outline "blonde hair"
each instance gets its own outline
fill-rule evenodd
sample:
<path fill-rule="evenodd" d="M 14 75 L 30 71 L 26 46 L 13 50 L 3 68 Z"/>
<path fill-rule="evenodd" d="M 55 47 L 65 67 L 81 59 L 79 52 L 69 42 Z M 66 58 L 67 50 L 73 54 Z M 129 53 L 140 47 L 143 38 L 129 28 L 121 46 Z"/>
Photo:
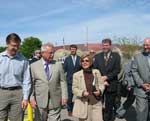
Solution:
<path fill-rule="evenodd" d="M 88 58 L 91 66 L 93 63 L 93 59 L 90 54 L 85 53 L 83 54 L 82 55 L 80 61 L 80 65 L 81 63 L 82 62 L 84 58 Z"/>

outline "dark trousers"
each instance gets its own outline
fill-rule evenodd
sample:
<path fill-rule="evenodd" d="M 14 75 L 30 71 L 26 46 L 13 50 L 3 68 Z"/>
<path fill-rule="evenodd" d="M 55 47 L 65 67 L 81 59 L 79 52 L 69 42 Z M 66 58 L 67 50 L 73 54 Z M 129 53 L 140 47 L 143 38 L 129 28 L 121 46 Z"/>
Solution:
<path fill-rule="evenodd" d="M 104 121 L 112 121 L 113 120 L 113 116 L 114 110 L 113 112 L 115 102 L 116 94 L 117 96 L 116 92 L 111 93 L 113 92 L 109 92 L 105 91 L 104 95 L 105 109 L 103 117 Z"/>
<path fill-rule="evenodd" d="M 68 84 L 68 99 L 67 108 L 68 112 L 72 112 L 73 108 L 73 104 L 72 99 L 73 99 L 72 86 L 71 84 Z"/>
<path fill-rule="evenodd" d="M 135 99 L 135 95 L 133 93 L 133 89 L 130 91 L 129 92 L 127 98 L 127 99 L 123 104 L 124 109 L 126 109 L 126 110 L 133 104 Z"/>

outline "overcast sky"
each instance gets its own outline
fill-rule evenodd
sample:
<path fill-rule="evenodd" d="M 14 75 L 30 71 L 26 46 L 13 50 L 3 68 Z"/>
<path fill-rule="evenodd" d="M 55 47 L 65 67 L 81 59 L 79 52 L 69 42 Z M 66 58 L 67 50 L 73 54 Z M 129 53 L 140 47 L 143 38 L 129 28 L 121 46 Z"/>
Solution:
<path fill-rule="evenodd" d="M 78 43 L 86 43 L 86 29 L 88 26 L 88 37 L 90 43 L 100 42 L 102 38 L 112 38 L 115 36 L 121 36 L 132 37 L 137 36 L 142 38 L 150 36 L 150 0 L 0 0 L 0 46 L 5 45 L 5 39 L 8 34 L 14 32 L 19 34 L 22 39 L 31 36 L 37 37 L 44 42 L 51 42 L 56 45 L 62 45 L 63 36 L 65 40 L 65 44 Z"/>

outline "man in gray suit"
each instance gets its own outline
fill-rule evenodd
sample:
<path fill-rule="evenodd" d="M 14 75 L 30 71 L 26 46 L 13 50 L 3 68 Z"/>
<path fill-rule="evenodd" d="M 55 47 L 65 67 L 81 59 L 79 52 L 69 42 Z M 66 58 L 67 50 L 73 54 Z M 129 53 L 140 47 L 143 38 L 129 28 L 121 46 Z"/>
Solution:
<path fill-rule="evenodd" d="M 54 52 L 54 48 L 52 44 L 48 43 L 46 44 L 44 44 L 41 48 L 41 52 L 42 58 L 38 61 L 34 62 L 36 63 L 31 64 L 31 70 L 33 85 L 33 89 L 30 100 L 31 105 L 34 109 L 38 110 L 39 114 L 38 117 L 40 118 L 37 120 L 42 121 L 60 121 L 60 117 L 61 105 L 66 105 L 67 101 L 67 86 L 64 73 L 62 66 L 62 64 L 53 60 Z"/>
<path fill-rule="evenodd" d="M 143 51 L 135 57 L 135 59 L 132 65 L 132 71 L 133 77 L 135 81 L 135 86 L 134 91 L 136 98 L 136 105 L 137 117 L 137 121 L 149 121 L 148 115 L 149 111 L 148 104 L 149 100 L 148 99 L 150 92 L 150 38 L 145 38 L 147 39 L 144 39 Z"/>

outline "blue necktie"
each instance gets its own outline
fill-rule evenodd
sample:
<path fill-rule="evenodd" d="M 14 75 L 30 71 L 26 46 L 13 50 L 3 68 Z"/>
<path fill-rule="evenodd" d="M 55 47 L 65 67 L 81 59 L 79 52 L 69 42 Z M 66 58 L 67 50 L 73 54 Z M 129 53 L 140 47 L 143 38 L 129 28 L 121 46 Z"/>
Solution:
<path fill-rule="evenodd" d="M 50 74 L 49 67 L 49 63 L 47 61 L 45 64 L 46 68 L 45 66 L 45 71 L 47 78 L 48 81 L 50 78 Z"/>

